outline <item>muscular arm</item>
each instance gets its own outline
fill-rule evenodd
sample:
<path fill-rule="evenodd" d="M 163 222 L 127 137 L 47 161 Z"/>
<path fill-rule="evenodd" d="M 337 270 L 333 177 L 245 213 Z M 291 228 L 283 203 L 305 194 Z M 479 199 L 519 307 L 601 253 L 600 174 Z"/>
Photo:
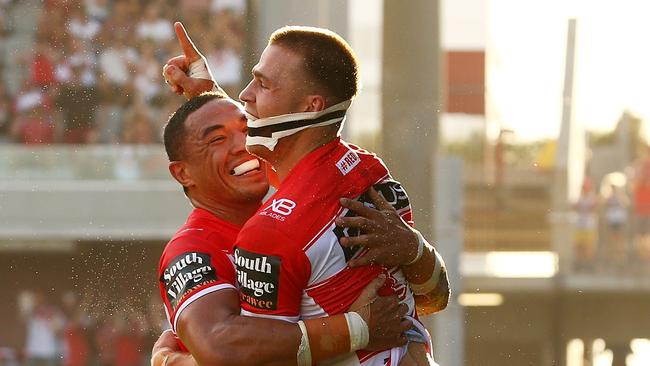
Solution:
<path fill-rule="evenodd" d="M 298 348 L 302 337 L 302 333 L 298 324 L 277 320 L 253 317 L 240 316 L 239 294 L 233 289 L 224 289 L 206 295 L 189 304 L 180 314 L 177 325 L 177 334 L 192 354 L 183 353 L 158 343 L 169 343 L 168 335 L 163 334 L 157 343 L 152 357 L 152 366 L 181 366 L 208 365 L 296 365 Z M 406 340 L 402 333 L 411 327 L 411 322 L 400 320 L 408 310 L 405 305 L 400 305 L 396 296 L 377 297 L 377 291 L 383 284 L 385 279 L 376 279 L 367 286 L 357 300 L 351 305 L 350 310 L 359 313 L 368 326 L 369 338 L 368 349 L 385 349 L 405 344 Z M 309 337 L 312 362 L 317 363 L 350 352 L 350 338 L 348 326 L 343 313 L 329 317 L 304 321 Z"/>
<path fill-rule="evenodd" d="M 193 302 L 181 313 L 177 326 L 177 334 L 200 365 L 250 365 L 263 364 L 296 365 L 296 353 L 301 337 L 301 332 L 298 326 L 292 323 L 262 318 L 255 318 L 240 316 L 239 296 L 235 290 L 227 289 L 208 294 Z"/>

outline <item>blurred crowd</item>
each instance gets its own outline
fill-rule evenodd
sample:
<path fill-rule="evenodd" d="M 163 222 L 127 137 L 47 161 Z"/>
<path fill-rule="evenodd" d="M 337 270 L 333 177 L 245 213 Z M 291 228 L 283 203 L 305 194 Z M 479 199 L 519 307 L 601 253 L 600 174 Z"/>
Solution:
<path fill-rule="evenodd" d="M 585 177 L 578 200 L 574 203 L 575 217 L 574 245 L 576 269 L 582 271 L 628 272 L 635 271 L 648 271 L 650 262 L 650 146 L 644 156 L 637 160 L 627 173 L 615 172 L 605 175 L 597 186 L 589 177 Z"/>
<path fill-rule="evenodd" d="M 165 61 L 181 52 L 174 33 L 173 21 L 181 20 L 198 42 L 215 76 L 229 93 L 235 93 L 240 88 L 246 2 L 242 0 L 52 0 L 38 1 L 0 0 L 0 142 L 32 144 L 66 143 L 75 144 L 101 143 L 144 144 L 160 142 L 162 128 L 168 117 L 183 100 L 166 89 L 161 74 L 161 68 Z M 6 82 L 9 77 L 16 81 L 11 89 Z M 19 53 L 10 45 L 21 44 Z M 32 26 L 25 26 L 25 22 L 33 22 Z M 27 15 L 34 13 L 33 20 Z"/>
<path fill-rule="evenodd" d="M 0 366 L 91 366 L 140 366 L 149 364 L 150 352 L 154 342 L 168 324 L 162 312 L 162 306 L 157 297 L 152 297 L 144 310 L 127 303 L 114 306 L 97 305 L 103 303 L 100 299 L 82 298 L 75 292 L 66 292 L 59 301 L 54 301 L 42 291 L 23 291 L 17 299 L 19 314 L 25 329 L 24 344 L 21 349 L 0 348 Z"/>

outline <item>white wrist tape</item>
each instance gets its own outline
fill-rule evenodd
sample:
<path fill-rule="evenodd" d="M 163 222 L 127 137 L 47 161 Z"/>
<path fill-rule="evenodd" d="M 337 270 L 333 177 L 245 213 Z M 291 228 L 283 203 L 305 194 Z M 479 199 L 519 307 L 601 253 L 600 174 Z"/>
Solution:
<path fill-rule="evenodd" d="M 302 334 L 300 344 L 297 351 L 297 366 L 312 366 L 312 358 L 307 329 L 303 321 L 301 319 L 298 323 Z"/>
<path fill-rule="evenodd" d="M 361 316 L 355 312 L 348 312 L 344 314 L 348 327 L 350 335 L 350 345 L 351 347 L 350 351 L 352 352 L 363 349 L 368 345 L 369 341 L 369 331 L 368 326 Z"/>
<path fill-rule="evenodd" d="M 421 233 L 417 230 L 413 230 L 415 233 L 417 237 L 418 241 L 418 245 L 416 257 L 411 261 L 408 263 L 406 263 L 406 265 L 410 265 L 415 263 L 416 262 L 422 257 L 425 243 L 426 241 Z"/>
<path fill-rule="evenodd" d="M 417 284 L 409 283 L 412 290 L 414 294 L 418 295 L 422 295 L 426 294 L 435 289 L 439 282 L 440 277 L 443 267 L 445 266 L 444 261 L 437 251 L 432 247 L 434 254 L 435 258 L 434 269 L 432 273 L 430 278 L 425 282 L 421 284 Z M 430 245 L 427 243 L 428 247 Z"/>
<path fill-rule="evenodd" d="M 189 65 L 188 76 L 192 78 L 196 78 L 209 80 L 213 80 L 211 73 L 206 63 L 204 58 L 200 58 L 199 60 L 193 62 Z"/>

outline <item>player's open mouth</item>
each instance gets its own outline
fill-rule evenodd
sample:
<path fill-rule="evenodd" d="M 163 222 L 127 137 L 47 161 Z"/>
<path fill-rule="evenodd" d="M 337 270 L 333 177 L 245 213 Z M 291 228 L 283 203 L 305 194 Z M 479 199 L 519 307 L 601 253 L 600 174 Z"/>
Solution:
<path fill-rule="evenodd" d="M 260 169 L 260 165 L 259 160 L 255 159 L 254 159 L 247 161 L 235 167 L 230 173 L 235 176 L 239 176 L 255 171 L 259 171 Z"/>

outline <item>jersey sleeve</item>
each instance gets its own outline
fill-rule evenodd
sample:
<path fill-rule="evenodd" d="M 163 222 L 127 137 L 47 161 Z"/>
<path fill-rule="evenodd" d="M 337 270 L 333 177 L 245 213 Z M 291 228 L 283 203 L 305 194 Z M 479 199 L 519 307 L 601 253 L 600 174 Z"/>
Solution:
<path fill-rule="evenodd" d="M 399 182 L 398 182 L 390 178 L 373 186 L 393 207 L 406 223 L 413 227 L 415 226 L 413 218 L 411 204 L 405 189 Z M 370 201 L 369 197 L 365 198 Z M 363 202 L 363 197 L 361 199 Z"/>
<path fill-rule="evenodd" d="M 299 319 L 303 291 L 306 287 L 311 271 L 310 263 L 300 246 L 295 245 L 295 238 L 291 238 L 282 231 L 262 225 L 255 225 L 241 231 L 234 249 L 234 260 L 236 268 L 243 315 L 272 318 L 295 322 Z"/>
<path fill-rule="evenodd" d="M 176 326 L 179 315 L 190 303 L 207 294 L 224 289 L 236 289 L 234 267 L 231 259 L 226 252 L 215 248 L 208 243 L 196 238 L 188 238 L 180 237 L 169 243 L 164 251 L 159 264 L 159 289 L 172 330 L 176 333 Z"/>

